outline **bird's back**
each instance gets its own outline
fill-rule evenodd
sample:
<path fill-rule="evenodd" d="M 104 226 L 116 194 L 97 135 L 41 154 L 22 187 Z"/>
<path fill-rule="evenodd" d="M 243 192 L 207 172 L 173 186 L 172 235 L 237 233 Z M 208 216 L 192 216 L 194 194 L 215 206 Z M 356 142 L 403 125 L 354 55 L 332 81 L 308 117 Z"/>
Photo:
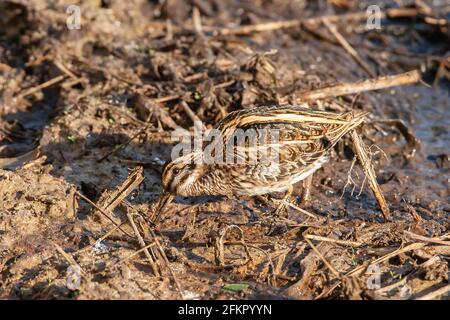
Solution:
<path fill-rule="evenodd" d="M 221 132 L 222 142 L 225 149 L 223 163 L 214 165 L 216 170 L 224 171 L 237 194 L 262 194 L 277 191 L 283 191 L 290 185 L 302 180 L 322 166 L 328 159 L 329 150 L 349 131 L 359 125 L 364 120 L 365 112 L 350 112 L 342 114 L 310 110 L 302 106 L 293 106 L 275 107 L 271 106 L 239 111 L 230 114 L 219 123 L 216 128 Z"/>

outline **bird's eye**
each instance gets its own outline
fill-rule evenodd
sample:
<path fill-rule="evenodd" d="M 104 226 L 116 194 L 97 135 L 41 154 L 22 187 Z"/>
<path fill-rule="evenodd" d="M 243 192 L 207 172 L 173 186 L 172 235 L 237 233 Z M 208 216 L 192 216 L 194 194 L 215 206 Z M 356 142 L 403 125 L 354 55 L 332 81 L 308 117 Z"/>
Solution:
<path fill-rule="evenodd" d="M 174 175 L 178 175 L 181 171 L 181 169 L 175 168 L 174 170 L 173 168 L 173 173 Z"/>

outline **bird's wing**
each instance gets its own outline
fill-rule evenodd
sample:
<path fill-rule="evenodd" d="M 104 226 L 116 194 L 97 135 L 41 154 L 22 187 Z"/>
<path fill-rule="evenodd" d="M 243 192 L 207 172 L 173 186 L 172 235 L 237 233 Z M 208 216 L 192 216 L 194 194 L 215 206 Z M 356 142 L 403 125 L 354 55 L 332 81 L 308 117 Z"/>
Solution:
<path fill-rule="evenodd" d="M 258 109 L 244 110 L 231 113 L 216 126 L 221 138 L 216 141 L 216 148 L 223 148 L 223 155 L 227 163 L 235 161 L 249 166 L 249 170 L 258 170 L 271 174 L 277 171 L 281 174 L 289 174 L 304 167 L 308 167 L 326 154 L 345 133 L 354 128 L 362 122 L 366 113 L 355 113 L 351 112 L 342 114 L 318 111 L 296 106 L 287 106 L 283 107 L 263 107 Z M 273 162 L 278 163 L 279 167 L 274 167 Z"/>

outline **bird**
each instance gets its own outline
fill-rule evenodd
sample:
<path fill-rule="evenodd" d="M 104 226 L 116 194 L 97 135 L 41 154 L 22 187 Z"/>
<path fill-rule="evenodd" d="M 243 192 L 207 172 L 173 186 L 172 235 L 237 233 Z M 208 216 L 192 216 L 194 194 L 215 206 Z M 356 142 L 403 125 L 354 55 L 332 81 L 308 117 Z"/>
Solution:
<path fill-rule="evenodd" d="M 313 110 L 307 104 L 278 106 L 272 105 L 240 110 L 229 113 L 214 128 L 217 139 L 208 144 L 203 144 L 200 150 L 194 150 L 167 163 L 163 168 L 162 179 L 163 193 L 157 204 L 154 216 L 158 217 L 161 210 L 177 196 L 191 197 L 202 196 L 257 196 L 278 192 L 291 191 L 294 184 L 309 177 L 329 160 L 331 150 L 344 135 L 359 126 L 365 119 L 368 113 L 364 111 L 352 111 L 341 113 Z M 236 143 L 236 137 L 242 137 L 240 143 Z M 235 133 L 240 131 L 241 135 Z"/>

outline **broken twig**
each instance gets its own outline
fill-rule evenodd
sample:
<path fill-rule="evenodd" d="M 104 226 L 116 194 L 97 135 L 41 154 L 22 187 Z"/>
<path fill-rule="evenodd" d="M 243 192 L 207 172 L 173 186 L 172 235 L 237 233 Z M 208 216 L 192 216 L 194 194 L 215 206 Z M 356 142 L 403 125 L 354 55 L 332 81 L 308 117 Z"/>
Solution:
<path fill-rule="evenodd" d="M 296 97 L 296 102 L 299 103 L 309 100 L 323 99 L 331 97 L 335 97 L 363 92 L 383 89 L 395 86 L 398 86 L 416 83 L 421 80 L 421 76 L 418 70 L 408 72 L 391 76 L 385 76 L 374 79 L 360 81 L 352 83 L 344 83 L 333 86 L 297 94 Z M 280 100 L 283 104 L 288 101 L 287 96 Z"/>
<path fill-rule="evenodd" d="M 369 183 L 369 185 L 373 192 L 381 210 L 385 220 L 389 220 L 390 215 L 390 211 L 385 199 L 376 180 L 376 175 L 373 167 L 365 149 L 365 145 L 361 138 L 356 132 L 355 130 L 351 130 L 351 135 L 353 143 L 354 150 L 358 157 L 362 166 Z"/>

